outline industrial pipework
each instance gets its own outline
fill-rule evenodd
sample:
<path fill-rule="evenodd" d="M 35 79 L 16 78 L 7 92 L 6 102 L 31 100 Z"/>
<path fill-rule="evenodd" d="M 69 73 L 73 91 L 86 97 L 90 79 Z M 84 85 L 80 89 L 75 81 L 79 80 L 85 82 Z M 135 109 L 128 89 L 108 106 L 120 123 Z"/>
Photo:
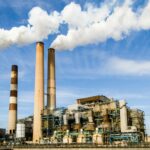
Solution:
<path fill-rule="evenodd" d="M 10 99 L 9 110 L 8 129 L 8 134 L 13 135 L 11 134 L 15 134 L 16 130 L 17 114 L 17 97 L 18 93 L 17 95 L 18 85 L 18 66 L 16 65 L 12 65 L 11 74 L 11 79 L 10 94 Z"/>
<path fill-rule="evenodd" d="M 43 110 L 44 106 L 44 43 L 42 42 L 37 42 L 36 45 L 36 56 L 35 73 L 35 87 L 34 104 L 34 113 L 33 130 L 33 142 L 38 142 L 42 136 L 42 130 L 41 111 Z"/>

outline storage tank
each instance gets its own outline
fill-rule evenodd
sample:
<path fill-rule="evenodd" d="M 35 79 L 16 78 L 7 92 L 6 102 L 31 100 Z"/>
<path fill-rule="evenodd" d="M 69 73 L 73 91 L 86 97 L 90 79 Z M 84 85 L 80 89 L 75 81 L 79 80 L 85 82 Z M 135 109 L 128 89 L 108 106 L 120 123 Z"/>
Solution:
<path fill-rule="evenodd" d="M 16 134 L 16 138 L 25 138 L 25 124 L 23 123 L 18 123 L 17 126 Z"/>

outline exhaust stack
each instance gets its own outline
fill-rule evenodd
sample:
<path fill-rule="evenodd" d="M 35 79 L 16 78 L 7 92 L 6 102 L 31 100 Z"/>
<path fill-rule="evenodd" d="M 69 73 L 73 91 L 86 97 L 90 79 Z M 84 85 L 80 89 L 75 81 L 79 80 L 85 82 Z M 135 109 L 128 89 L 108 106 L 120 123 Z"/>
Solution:
<path fill-rule="evenodd" d="M 11 79 L 10 94 L 10 99 L 9 110 L 8 125 L 8 134 L 13 135 L 11 134 L 15 134 L 16 130 L 17 116 L 17 97 L 18 93 L 17 95 L 18 85 L 18 66 L 16 65 L 12 65 L 11 74 Z"/>
<path fill-rule="evenodd" d="M 127 113 L 127 109 L 125 100 L 121 100 L 120 102 L 119 100 L 120 110 L 120 122 L 121 132 L 137 132 L 137 130 L 136 126 L 128 126 Z"/>
<path fill-rule="evenodd" d="M 40 138 L 42 138 L 42 130 L 41 126 L 42 128 L 41 115 L 41 111 L 43 110 L 44 106 L 44 43 L 42 42 L 37 42 L 36 45 L 36 56 L 35 73 L 35 86 L 34 103 L 34 114 L 33 131 L 33 142 L 39 142 Z"/>
<path fill-rule="evenodd" d="M 49 48 L 48 51 L 48 79 L 47 92 L 48 96 L 47 94 L 47 106 L 52 112 L 56 107 L 56 88 L 55 73 L 55 49 L 51 48 Z"/>

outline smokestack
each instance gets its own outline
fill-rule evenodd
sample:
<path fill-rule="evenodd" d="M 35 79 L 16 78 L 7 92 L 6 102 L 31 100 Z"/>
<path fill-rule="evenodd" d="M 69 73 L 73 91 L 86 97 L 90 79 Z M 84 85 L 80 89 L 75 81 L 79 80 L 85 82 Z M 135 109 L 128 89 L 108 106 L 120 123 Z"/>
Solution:
<path fill-rule="evenodd" d="M 137 127 L 135 126 L 128 126 L 128 121 L 127 117 L 128 119 L 127 113 L 127 109 L 125 100 L 121 100 L 120 102 L 119 100 L 120 112 L 120 122 L 121 132 L 137 132 Z"/>
<path fill-rule="evenodd" d="M 9 110 L 8 129 L 8 134 L 14 134 L 16 130 L 17 114 L 17 97 L 18 81 L 18 66 L 16 65 L 12 65 L 11 75 L 11 79 L 10 94 L 10 99 Z"/>
<path fill-rule="evenodd" d="M 121 132 L 126 132 L 128 128 L 127 116 L 127 112 L 126 103 L 123 99 L 122 101 L 119 101 L 120 109 L 120 120 Z"/>
<path fill-rule="evenodd" d="M 48 79 L 47 94 L 48 94 L 47 99 L 47 106 L 52 112 L 56 107 L 56 88 L 55 73 L 55 49 L 51 48 L 49 48 L 48 51 Z"/>
<path fill-rule="evenodd" d="M 41 111 L 43 110 L 44 106 L 44 43 L 42 42 L 37 42 L 36 45 L 36 56 L 35 73 L 35 87 L 34 104 L 34 114 L 33 131 L 33 142 L 39 142 L 39 139 L 42 138 L 42 130 L 41 125 L 42 127 L 41 116 Z"/>

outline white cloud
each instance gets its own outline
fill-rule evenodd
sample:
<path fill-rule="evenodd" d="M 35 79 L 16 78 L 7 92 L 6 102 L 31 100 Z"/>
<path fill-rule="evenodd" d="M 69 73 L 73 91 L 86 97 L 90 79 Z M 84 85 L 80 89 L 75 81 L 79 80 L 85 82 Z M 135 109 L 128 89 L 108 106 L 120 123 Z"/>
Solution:
<path fill-rule="evenodd" d="M 60 33 L 52 43 L 51 47 L 61 50 L 68 49 L 72 49 L 78 46 L 83 46 L 89 44 L 98 43 L 103 42 L 111 38 L 115 40 L 120 40 L 129 34 L 133 31 L 146 30 L 150 29 L 150 21 L 149 17 L 150 5 L 150 0 L 144 8 L 139 9 L 135 12 L 132 8 L 134 3 L 133 4 L 133 0 L 124 0 L 124 4 L 118 4 L 116 0 L 111 0 L 108 4 L 107 0 L 99 7 L 96 7 L 89 3 L 82 7 L 74 2 L 72 2 L 64 7 L 64 9 L 60 12 L 53 11 L 50 15 L 44 10 L 38 7 L 33 7 L 29 13 L 29 17 L 27 26 L 13 27 L 9 30 L 4 29 L 0 27 L 0 48 L 7 47 L 14 44 L 20 45 L 24 44 L 28 44 L 46 39 L 49 35 L 54 33 L 58 33 L 59 28 L 61 25 L 68 24 L 68 30 L 66 36 Z"/>
<path fill-rule="evenodd" d="M 150 28 L 150 21 L 149 17 L 150 5 L 150 0 L 148 3 L 146 7 L 142 8 L 136 12 L 132 10 L 132 5 L 133 1 L 131 0 L 125 0 L 123 4 L 121 5 L 115 5 L 112 12 L 112 7 L 108 5 L 104 5 L 98 8 L 91 5 L 90 4 L 86 10 L 82 9 L 80 5 L 73 3 L 71 3 L 65 7 L 61 14 L 62 17 L 65 22 L 69 25 L 67 34 L 65 35 L 61 34 L 57 36 L 57 37 L 53 42 L 51 46 L 57 49 L 61 50 L 68 49 L 72 49 L 78 46 L 83 46 L 89 44 L 97 43 L 106 41 L 106 40 L 111 38 L 117 41 L 121 39 L 130 34 L 131 31 L 137 31 Z M 71 17 L 73 13 L 75 17 Z"/>
<path fill-rule="evenodd" d="M 145 61 L 139 60 L 141 61 L 135 60 L 125 59 L 117 57 L 113 57 L 106 60 L 106 63 L 104 67 L 104 73 L 108 74 L 121 75 L 130 75 L 139 76 L 146 75 L 150 75 L 150 61 Z"/>
<path fill-rule="evenodd" d="M 4 48 L 9 46 L 15 44 L 19 45 L 28 44 L 45 39 L 47 38 L 49 34 L 56 33 L 58 29 L 59 25 L 59 14 L 55 11 L 49 15 L 47 12 L 42 9 L 38 7 L 34 7 L 29 13 L 28 25 L 26 26 L 14 27 L 9 30 L 6 30 L 2 28 L 0 28 L 0 48 Z"/>
<path fill-rule="evenodd" d="M 150 21 L 149 17 L 150 7 L 150 0 L 148 4 L 142 12 L 141 16 L 140 17 L 139 23 L 141 27 L 141 28 L 145 29 L 149 29 L 150 27 Z"/>
<path fill-rule="evenodd" d="M 61 75 L 57 77 L 60 79 L 61 78 L 74 79 L 94 79 L 94 80 L 102 77 L 103 76 L 109 75 L 122 76 L 134 76 L 138 77 L 143 76 L 150 76 L 150 62 L 149 60 L 139 59 L 140 60 L 126 58 L 109 55 L 103 50 L 101 49 L 93 49 L 91 52 L 89 49 L 87 54 L 86 50 L 82 49 L 82 52 L 78 53 L 75 53 L 69 57 L 63 56 L 65 57 L 59 57 L 59 61 L 57 61 L 57 73 Z"/>
<path fill-rule="evenodd" d="M 87 9 L 86 11 L 82 11 L 81 7 L 80 5 L 73 2 L 71 3 L 65 7 L 64 8 L 61 13 L 62 20 L 69 25 L 69 28 L 82 28 L 86 27 L 91 24 L 104 20 L 109 14 L 110 11 L 107 5 L 103 5 L 105 6 L 101 7 L 101 9 L 93 6 L 94 5 L 88 4 L 87 7 L 86 5 Z M 73 13 L 73 18 L 72 16 Z"/>

